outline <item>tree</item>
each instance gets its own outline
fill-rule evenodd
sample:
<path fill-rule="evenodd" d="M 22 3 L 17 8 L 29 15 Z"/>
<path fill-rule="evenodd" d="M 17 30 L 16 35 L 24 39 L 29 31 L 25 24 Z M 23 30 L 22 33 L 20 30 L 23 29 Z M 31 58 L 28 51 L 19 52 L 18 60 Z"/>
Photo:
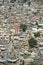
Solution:
<path fill-rule="evenodd" d="M 24 60 L 20 60 L 20 65 L 25 65 Z"/>
<path fill-rule="evenodd" d="M 3 0 L 3 4 L 4 4 L 4 0 Z"/>
<path fill-rule="evenodd" d="M 30 0 L 28 3 L 29 7 L 31 4 Z"/>
<path fill-rule="evenodd" d="M 11 5 L 9 8 L 9 11 L 11 11 Z"/>
<path fill-rule="evenodd" d="M 23 2 L 27 2 L 27 0 L 23 0 Z"/>
<path fill-rule="evenodd" d="M 36 42 L 35 38 L 31 37 L 33 38 L 31 38 L 28 40 L 30 48 L 31 47 L 32 48 L 37 46 L 37 40 Z"/>
<path fill-rule="evenodd" d="M 38 14 L 36 13 L 38 12 L 33 12 L 34 15 Z"/>
<path fill-rule="evenodd" d="M 26 30 L 27 26 L 24 24 L 20 24 L 20 28 L 23 30 L 24 33 Z"/>
<path fill-rule="evenodd" d="M 36 22 L 36 25 L 38 25 L 38 22 Z"/>
<path fill-rule="evenodd" d="M 9 2 L 13 3 L 17 0 L 12 0 Z"/>
<path fill-rule="evenodd" d="M 23 65 L 25 65 L 24 60 L 22 64 Z"/>
<path fill-rule="evenodd" d="M 40 64 L 36 61 L 35 61 L 30 64 L 31 65 L 38 65 Z"/>
<path fill-rule="evenodd" d="M 40 19 L 40 23 L 42 19 L 42 18 L 43 17 L 38 18 Z"/>
<path fill-rule="evenodd" d="M 37 12 L 38 14 L 40 10 L 37 10 Z"/>
<path fill-rule="evenodd" d="M 36 32 L 38 33 L 34 33 L 35 38 L 36 37 L 40 37 L 40 32 Z"/>

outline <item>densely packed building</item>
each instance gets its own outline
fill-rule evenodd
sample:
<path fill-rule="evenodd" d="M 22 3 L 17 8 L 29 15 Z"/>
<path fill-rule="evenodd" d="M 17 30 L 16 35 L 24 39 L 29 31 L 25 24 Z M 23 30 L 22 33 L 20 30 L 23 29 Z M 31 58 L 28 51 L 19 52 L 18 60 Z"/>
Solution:
<path fill-rule="evenodd" d="M 2 63 L 4 65 L 32 65 L 30 64 L 37 61 L 39 65 L 39 61 L 40 63 L 40 65 L 42 64 L 43 65 L 43 5 L 38 6 L 40 5 L 30 0 L 28 2 L 28 0 L 25 2 L 21 1 L 23 2 L 16 1 L 13 3 L 10 2 L 10 0 L 0 0 L 0 63 Z M 37 42 L 37 46 L 36 44 Z"/>

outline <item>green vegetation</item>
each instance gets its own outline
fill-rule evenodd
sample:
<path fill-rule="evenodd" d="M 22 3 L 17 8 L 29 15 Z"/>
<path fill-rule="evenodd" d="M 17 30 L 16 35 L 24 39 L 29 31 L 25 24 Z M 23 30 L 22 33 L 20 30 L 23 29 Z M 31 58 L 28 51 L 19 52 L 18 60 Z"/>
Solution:
<path fill-rule="evenodd" d="M 32 48 L 37 46 L 37 42 L 33 37 L 28 40 L 30 48 L 31 47 Z"/>
<path fill-rule="evenodd" d="M 43 26 L 38 25 L 38 28 L 41 28 Z"/>
<path fill-rule="evenodd" d="M 24 60 L 20 60 L 20 65 L 25 65 Z"/>
<path fill-rule="evenodd" d="M 20 24 L 20 28 L 23 30 L 24 33 L 26 30 L 27 26 L 24 24 Z"/>
<path fill-rule="evenodd" d="M 37 0 L 37 3 L 42 4 L 43 4 L 43 0 Z M 36 2 L 36 0 L 33 1 Z"/>
<path fill-rule="evenodd" d="M 9 10 L 11 10 L 11 6 L 10 5 Z"/>
<path fill-rule="evenodd" d="M 33 12 L 34 15 L 38 14 L 36 13 L 38 12 Z"/>
<path fill-rule="evenodd" d="M 43 5 L 43 0 L 41 0 L 40 1 Z"/>
<path fill-rule="evenodd" d="M 42 26 L 37 23 L 39 22 L 36 22 L 35 25 L 37 25 L 37 29 L 41 28 Z"/>
<path fill-rule="evenodd" d="M 31 4 L 30 0 L 28 3 L 29 7 Z"/>
<path fill-rule="evenodd" d="M 12 0 L 9 2 L 13 3 L 17 0 Z"/>
<path fill-rule="evenodd" d="M 4 2 L 4 0 L 3 0 L 3 4 Z"/>
<path fill-rule="evenodd" d="M 27 0 L 23 0 L 24 3 L 28 1 Z"/>
<path fill-rule="evenodd" d="M 11 5 L 8 10 L 11 11 Z"/>
<path fill-rule="evenodd" d="M 36 32 L 38 33 L 34 33 L 35 38 L 36 37 L 40 37 L 40 32 Z"/>
<path fill-rule="evenodd" d="M 22 64 L 23 65 L 25 65 L 24 60 Z"/>
<path fill-rule="evenodd" d="M 35 61 L 30 64 L 31 65 L 38 65 L 40 64 L 36 61 Z"/>
<path fill-rule="evenodd" d="M 40 19 L 40 23 L 42 19 L 42 18 L 43 17 L 38 18 Z"/>
<path fill-rule="evenodd" d="M 36 25 L 38 25 L 38 22 L 36 22 Z"/>
<path fill-rule="evenodd" d="M 40 10 L 38 8 L 37 12 L 38 14 Z"/>

